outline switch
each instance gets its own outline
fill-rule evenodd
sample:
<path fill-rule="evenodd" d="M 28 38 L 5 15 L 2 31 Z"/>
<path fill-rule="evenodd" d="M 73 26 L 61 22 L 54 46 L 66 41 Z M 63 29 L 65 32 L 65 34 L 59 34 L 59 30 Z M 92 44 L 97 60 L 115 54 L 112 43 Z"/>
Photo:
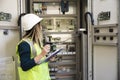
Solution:
<path fill-rule="evenodd" d="M 103 40 L 106 40 L 106 37 L 104 35 Z"/>
<path fill-rule="evenodd" d="M 99 33 L 101 31 L 99 29 L 95 29 L 94 32 L 95 33 Z"/>
<path fill-rule="evenodd" d="M 96 39 L 99 40 L 100 38 L 101 37 L 97 36 Z"/>
<path fill-rule="evenodd" d="M 110 40 L 112 41 L 114 39 L 111 35 Z"/>
<path fill-rule="evenodd" d="M 111 28 L 110 27 L 109 32 L 113 32 L 113 29 Z"/>
<path fill-rule="evenodd" d="M 8 35 L 8 30 L 4 30 L 3 33 L 4 35 Z"/>

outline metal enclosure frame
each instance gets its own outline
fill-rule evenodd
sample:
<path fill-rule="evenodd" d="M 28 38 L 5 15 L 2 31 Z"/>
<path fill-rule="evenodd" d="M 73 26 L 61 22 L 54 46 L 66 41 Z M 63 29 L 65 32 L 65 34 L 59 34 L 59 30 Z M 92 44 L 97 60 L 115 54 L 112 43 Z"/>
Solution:
<path fill-rule="evenodd" d="M 76 65 L 77 63 L 76 70 L 76 75 L 77 73 L 76 78 L 75 80 L 82 80 L 83 76 L 83 72 L 85 71 L 83 71 L 84 66 L 82 65 L 83 63 L 83 58 L 82 60 L 83 55 L 82 51 L 83 47 L 82 48 L 83 42 L 82 41 L 84 40 L 81 39 L 83 36 L 78 37 L 80 35 L 76 33 L 76 35 L 78 36 L 75 36 L 76 39 L 78 43 L 81 43 L 76 45 L 77 46 L 76 49 L 76 54 L 77 52 L 76 59 Z M 77 14 L 76 15 L 78 16 L 77 21 L 77 26 L 78 26 L 76 30 L 76 32 L 77 32 L 80 26 L 84 26 L 80 24 L 82 24 L 82 20 L 83 19 L 82 15 L 83 16 L 84 13 L 81 13 L 81 9 L 84 8 L 85 10 L 85 7 L 81 2 L 81 1 L 84 2 L 83 0 L 67 0 L 70 1 L 77 1 L 77 6 L 78 4 L 77 8 L 80 10 L 77 10 Z M 33 4 L 32 6 L 33 0 L 29 0 L 31 1 L 29 3 L 31 4 L 27 6 L 30 6 L 29 10 L 30 8 L 30 12 L 34 13 L 33 12 L 32 8 Z M 61 0 L 45 0 L 45 1 L 50 2 L 57 2 Z M 81 4 L 83 5 L 81 7 L 80 3 Z M 55 16 L 57 15 L 53 15 L 51 16 Z M 44 2 L 44 0 L 42 1 Z M 85 12 L 84 10 L 83 12 Z M 63 15 L 62 17 L 64 17 Z M 81 20 L 81 16 L 82 18 Z M 87 68 L 84 69 L 85 70 Z M 87 73 L 86 71 L 85 73 Z M 85 62 L 84 63 L 85 65 Z"/>
<path fill-rule="evenodd" d="M 79 44 L 79 48 L 78 46 L 79 50 L 78 50 L 80 54 L 79 55 L 79 59 L 80 57 L 79 61 L 80 61 L 79 65 L 81 65 L 79 67 L 81 68 L 79 69 L 81 73 L 80 72 L 81 77 L 82 78 L 78 80 L 88 80 L 88 55 L 87 57 L 88 53 L 87 44 L 88 46 L 87 42 L 88 44 L 87 39 L 87 35 L 80 31 L 79 32 L 79 42 L 78 40 Z M 87 1 L 89 0 L 82 1 L 84 0 L 80 0 L 80 9 L 79 10 L 80 14 L 79 12 L 80 19 L 79 23 L 80 22 L 79 26 L 80 25 L 79 29 L 85 28 L 86 24 L 85 26 L 84 17 L 84 15 L 87 10 L 86 11 L 87 7 Z"/>
<path fill-rule="evenodd" d="M 118 12 L 118 80 L 120 80 L 120 9 L 119 11 L 120 5 L 120 0 L 118 0 L 118 10 L 117 8 Z"/>

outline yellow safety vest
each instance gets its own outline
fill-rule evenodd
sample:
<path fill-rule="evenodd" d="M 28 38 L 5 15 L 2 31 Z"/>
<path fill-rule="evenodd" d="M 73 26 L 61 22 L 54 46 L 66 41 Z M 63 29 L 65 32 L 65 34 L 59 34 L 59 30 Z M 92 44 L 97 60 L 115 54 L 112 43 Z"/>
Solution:
<path fill-rule="evenodd" d="M 23 71 L 21 67 L 19 65 L 18 67 L 18 71 L 20 80 L 51 80 L 50 77 L 49 73 L 48 62 L 46 62 L 35 66 L 29 70 L 27 71 Z M 36 44 L 34 44 L 34 48 L 36 49 L 36 53 L 38 56 L 41 52 L 41 48 Z M 19 57 L 18 53 L 19 55 L 18 50 L 18 45 L 23 41 L 26 41 L 27 43 L 27 41 L 23 39 L 23 40 L 20 41 L 20 43 L 19 42 L 16 48 L 16 52 L 18 57 L 18 63 L 20 63 Z M 31 49 L 31 58 L 33 58 L 32 47 L 30 47 Z M 44 56 L 41 60 L 45 58 Z"/>

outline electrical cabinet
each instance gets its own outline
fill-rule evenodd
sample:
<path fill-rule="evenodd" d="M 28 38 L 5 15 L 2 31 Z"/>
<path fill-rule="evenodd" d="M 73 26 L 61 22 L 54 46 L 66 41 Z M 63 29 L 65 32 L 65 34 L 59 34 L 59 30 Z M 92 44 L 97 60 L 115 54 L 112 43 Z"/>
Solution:
<path fill-rule="evenodd" d="M 50 75 L 52 80 L 78 80 L 77 77 L 78 70 L 77 65 L 79 65 L 77 61 L 76 44 L 76 32 L 78 25 L 78 18 L 77 20 L 78 12 L 77 13 L 78 1 L 80 0 L 32 0 L 31 5 L 32 6 L 31 11 L 32 13 L 36 14 L 41 17 L 44 18 L 41 24 L 43 27 L 43 32 L 44 42 L 46 43 L 50 43 L 52 46 L 52 50 L 50 51 L 54 51 L 54 50 L 59 48 L 63 48 L 63 51 L 59 53 L 55 56 L 55 59 L 49 63 L 50 71 Z"/>

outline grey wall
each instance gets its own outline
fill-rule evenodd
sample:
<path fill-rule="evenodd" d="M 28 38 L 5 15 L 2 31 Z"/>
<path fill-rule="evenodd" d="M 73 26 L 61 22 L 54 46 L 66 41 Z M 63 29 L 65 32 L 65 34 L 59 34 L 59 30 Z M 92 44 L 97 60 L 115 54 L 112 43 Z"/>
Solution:
<path fill-rule="evenodd" d="M 16 48 L 15 50 L 16 46 L 16 45 L 19 40 L 19 35 L 18 30 L 8 30 L 8 35 L 4 35 L 4 30 L 0 30 L 0 57 L 6 57 L 11 56 L 15 56 L 15 52 Z"/>

